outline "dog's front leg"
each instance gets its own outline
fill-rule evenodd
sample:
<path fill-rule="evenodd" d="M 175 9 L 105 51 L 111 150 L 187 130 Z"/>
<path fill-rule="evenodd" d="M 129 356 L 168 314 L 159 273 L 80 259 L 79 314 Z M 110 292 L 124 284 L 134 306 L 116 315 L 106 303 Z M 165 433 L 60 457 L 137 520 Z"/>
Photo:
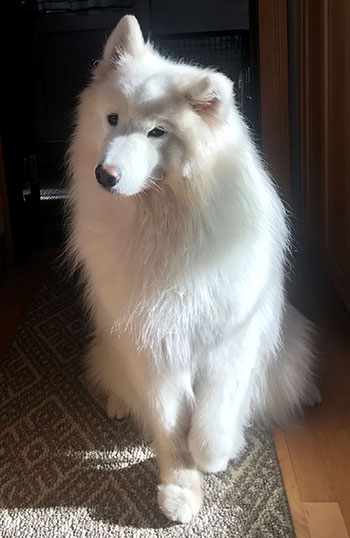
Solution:
<path fill-rule="evenodd" d="M 256 347 L 254 339 L 250 342 L 236 342 L 232 340 L 220 346 L 207 357 L 206 367 L 202 371 L 197 382 L 195 398 L 195 407 L 193 411 L 191 427 L 188 438 L 189 448 L 194 461 L 199 469 L 205 472 L 213 473 L 225 470 L 230 459 L 237 457 L 245 446 L 244 429 L 250 417 L 252 371 L 256 356 Z"/>
<path fill-rule="evenodd" d="M 151 427 L 153 435 L 153 442 L 160 470 L 161 483 L 159 487 L 158 498 L 160 509 L 169 519 L 184 523 L 190 521 L 192 517 L 198 513 L 202 505 L 201 474 L 196 468 L 188 448 L 186 436 L 189 418 L 185 403 L 186 398 L 180 388 L 176 388 L 176 381 L 172 380 L 168 383 L 162 382 L 160 386 L 152 386 L 152 405 L 149 409 Z"/>

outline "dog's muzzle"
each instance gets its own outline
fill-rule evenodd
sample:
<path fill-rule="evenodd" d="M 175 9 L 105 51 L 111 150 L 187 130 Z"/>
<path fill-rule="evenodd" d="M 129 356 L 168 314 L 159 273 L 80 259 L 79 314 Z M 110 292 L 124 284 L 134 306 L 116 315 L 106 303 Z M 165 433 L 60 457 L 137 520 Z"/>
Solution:
<path fill-rule="evenodd" d="M 122 173 L 120 169 L 116 166 L 108 165 L 104 166 L 100 163 L 95 170 L 95 175 L 98 183 L 107 190 L 111 191 L 116 185 L 119 181 L 121 177 Z"/>

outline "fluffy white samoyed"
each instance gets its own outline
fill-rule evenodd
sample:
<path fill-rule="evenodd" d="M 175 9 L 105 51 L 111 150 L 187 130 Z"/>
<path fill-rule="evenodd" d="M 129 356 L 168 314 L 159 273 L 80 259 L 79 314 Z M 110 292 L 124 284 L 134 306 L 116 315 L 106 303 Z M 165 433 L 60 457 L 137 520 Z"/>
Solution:
<path fill-rule="evenodd" d="M 313 379 L 309 340 L 310 324 L 286 302 L 284 291 L 284 268 L 289 235 L 284 208 L 250 138 L 248 130 L 235 105 L 231 80 L 215 71 L 164 59 L 144 40 L 136 18 L 125 15 L 110 36 L 88 87 L 81 93 L 75 131 L 69 152 L 70 189 L 69 204 L 69 253 L 75 264 L 81 266 L 86 284 L 86 299 L 95 327 L 88 363 L 89 377 L 105 391 L 108 417 L 120 419 L 130 412 L 151 432 L 160 470 L 159 505 L 164 514 L 173 521 L 187 522 L 201 509 L 201 472 L 220 472 L 244 449 L 244 430 L 253 417 L 274 423 L 286 422 L 302 405 L 317 402 L 320 396 Z"/>

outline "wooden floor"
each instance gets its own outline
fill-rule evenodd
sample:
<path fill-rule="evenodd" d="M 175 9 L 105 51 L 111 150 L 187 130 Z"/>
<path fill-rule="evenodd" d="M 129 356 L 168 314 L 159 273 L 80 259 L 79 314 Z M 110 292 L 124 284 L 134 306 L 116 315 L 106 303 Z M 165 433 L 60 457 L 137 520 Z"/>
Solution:
<path fill-rule="evenodd" d="M 323 400 L 320 406 L 306 410 L 304 418 L 296 427 L 275 433 L 275 443 L 297 538 L 349 538 L 350 534 L 350 316 L 338 299 L 325 277 L 319 274 L 317 266 L 306 266 L 298 270 L 292 295 L 295 303 L 317 324 L 319 332 L 318 350 L 321 364 L 320 387 Z"/>
<path fill-rule="evenodd" d="M 320 329 L 320 356 L 324 365 L 321 377 L 321 386 L 323 401 L 320 406 L 306 411 L 305 417 L 298 427 L 284 431 L 280 431 L 275 434 L 275 443 L 288 498 L 297 538 L 349 538 L 350 534 L 350 323 L 349 316 L 327 284 L 317 277 L 309 269 L 296 275 L 296 281 L 300 283 L 291 290 L 295 303 L 302 308 L 307 315 L 316 321 Z M 14 334 L 16 326 L 40 284 L 46 266 L 54 258 L 54 253 L 42 251 L 33 256 L 31 262 L 20 267 L 0 269 L 0 358 L 6 349 Z"/>

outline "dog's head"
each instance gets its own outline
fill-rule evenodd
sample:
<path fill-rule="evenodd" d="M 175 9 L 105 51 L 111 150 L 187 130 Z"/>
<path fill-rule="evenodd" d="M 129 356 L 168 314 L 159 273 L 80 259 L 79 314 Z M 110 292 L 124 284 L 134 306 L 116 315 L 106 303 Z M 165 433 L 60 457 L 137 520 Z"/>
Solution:
<path fill-rule="evenodd" d="M 95 170 L 95 180 L 103 187 L 112 193 L 130 195 L 138 193 L 162 180 L 172 183 L 191 180 L 197 166 L 205 166 L 215 152 L 233 109 L 232 83 L 223 75 L 211 70 L 174 62 L 160 56 L 149 43 L 145 43 L 137 19 L 132 16 L 125 16 L 120 21 L 107 41 L 102 59 L 96 68 L 92 84 L 83 94 L 81 120 L 88 132 L 83 134 L 93 141 L 96 155 Z"/>

